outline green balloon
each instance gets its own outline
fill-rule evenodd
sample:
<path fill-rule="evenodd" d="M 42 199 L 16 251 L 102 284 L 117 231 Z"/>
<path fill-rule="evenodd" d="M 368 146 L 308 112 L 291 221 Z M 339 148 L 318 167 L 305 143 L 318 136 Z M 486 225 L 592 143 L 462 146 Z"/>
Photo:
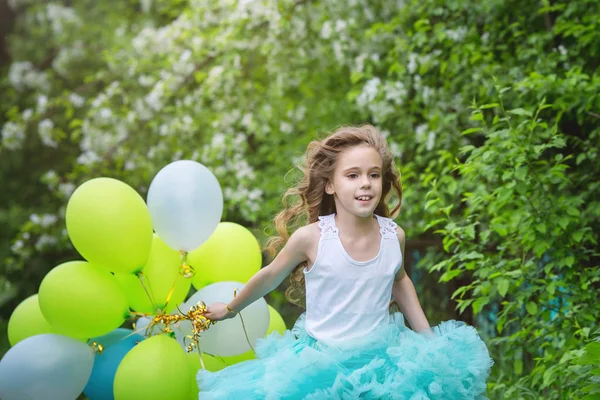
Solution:
<path fill-rule="evenodd" d="M 129 315 L 129 309 L 126 296 L 112 274 L 85 261 L 72 261 L 60 265 L 51 270 L 44 278 L 40 286 L 38 299 L 41 312 L 45 318 L 56 331 L 78 338 L 102 336 L 119 327 Z"/>
<path fill-rule="evenodd" d="M 285 322 L 282 317 L 274 307 L 268 305 L 270 320 L 268 329 L 266 335 L 267 336 L 273 332 L 278 332 L 283 335 L 287 328 Z"/>
<path fill-rule="evenodd" d="M 38 295 L 35 294 L 22 301 L 15 309 L 11 315 L 8 324 L 8 337 L 10 345 L 13 346 L 22 340 L 35 335 L 49 333 L 57 333 L 45 319 L 40 309 L 38 301 Z"/>
<path fill-rule="evenodd" d="M 125 273 L 131 273 L 141 270 L 148 257 L 152 241 L 152 225 L 149 212 L 143 199 L 133 188 L 118 180 L 110 178 L 97 178 L 88 181 L 79 186 L 71 196 L 66 209 L 66 224 L 70 239 L 77 250 L 85 259 L 112 272 Z"/>
<path fill-rule="evenodd" d="M 249 230 L 242 226 L 231 222 L 221 222 L 208 240 L 197 249 L 188 254 L 188 262 L 195 270 L 195 275 L 192 282 L 195 288 L 199 289 L 213 283 L 223 281 L 232 281 L 246 283 L 254 274 L 260 270 L 262 262 L 262 256 L 260 246 L 256 238 Z"/>
<path fill-rule="evenodd" d="M 233 356 L 223 356 L 222 358 L 224 362 L 225 362 L 227 366 L 233 365 L 241 362 L 251 360 L 256 358 L 256 356 L 253 350 L 248 350 L 247 352 Z"/>
<path fill-rule="evenodd" d="M 116 373 L 113 387 L 115 400 L 188 400 L 189 398 L 191 376 L 189 363 L 185 353 L 177 341 L 166 335 L 157 335 L 144 340 L 127 353 L 119 365 Z"/>
<path fill-rule="evenodd" d="M 202 367 L 199 354 L 195 351 L 186 354 L 188 361 L 191 381 L 190 382 L 189 396 L 187 397 L 191 400 L 197 400 L 198 398 L 199 389 L 196 378 L 197 373 Z M 227 365 L 217 358 L 204 353 L 203 353 L 202 357 L 205 369 L 211 372 L 216 372 L 226 367 Z"/>
<path fill-rule="evenodd" d="M 154 235 L 149 257 L 141 276 L 130 274 L 115 274 L 115 277 L 123 289 L 127 297 L 130 307 L 137 312 L 154 314 L 158 308 L 168 313 L 172 311 L 185 300 L 191 285 L 191 279 L 186 278 L 179 273 L 181 262 L 179 252 L 168 247 L 158 236 Z M 174 289 L 165 310 L 165 304 L 174 283 Z M 157 304 L 153 304 L 149 298 L 148 292 Z"/>

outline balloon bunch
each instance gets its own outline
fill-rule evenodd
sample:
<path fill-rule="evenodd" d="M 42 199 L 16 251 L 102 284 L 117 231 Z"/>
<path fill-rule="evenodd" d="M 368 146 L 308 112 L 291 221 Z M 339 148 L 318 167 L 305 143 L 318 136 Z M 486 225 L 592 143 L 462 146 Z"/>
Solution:
<path fill-rule="evenodd" d="M 214 371 L 234 363 L 254 357 L 253 348 L 256 340 L 274 331 L 284 332 L 285 326 L 280 315 L 261 298 L 240 313 L 240 317 L 214 324 L 204 317 L 205 305 L 217 301 L 227 302 L 261 266 L 260 246 L 251 232 L 239 225 L 221 221 L 223 206 L 222 192 L 218 181 L 207 168 L 196 162 L 183 160 L 166 165 L 153 179 L 145 202 L 133 188 L 114 178 L 95 178 L 80 185 L 69 199 L 66 210 L 66 225 L 70 240 L 85 261 L 69 261 L 55 267 L 44 277 L 37 294 L 25 299 L 12 313 L 8 327 L 9 342 L 12 346 L 0 362 L 0 399 L 75 399 L 83 392 L 90 400 L 181 399 L 198 399 L 195 372 L 201 367 Z"/>

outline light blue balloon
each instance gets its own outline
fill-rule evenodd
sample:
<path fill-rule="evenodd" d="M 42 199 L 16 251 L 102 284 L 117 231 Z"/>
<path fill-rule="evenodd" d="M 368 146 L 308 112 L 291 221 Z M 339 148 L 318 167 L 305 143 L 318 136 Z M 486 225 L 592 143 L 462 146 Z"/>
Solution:
<path fill-rule="evenodd" d="M 222 217 L 223 205 L 223 197 L 221 188 L 217 179 L 205 166 L 197 162 L 189 160 L 180 160 L 169 164 L 159 171 L 152 181 L 148 191 L 147 200 L 148 207 L 156 233 L 168 246 L 175 250 L 191 251 L 197 248 L 209 238 L 215 230 Z"/>
<path fill-rule="evenodd" d="M 88 382 L 83 391 L 86 396 L 91 400 L 114 400 L 113 387 L 114 380 L 117 369 L 121 361 L 129 351 L 145 338 L 129 329 L 119 328 L 106 335 L 96 338 L 91 339 L 90 342 L 95 342 L 102 345 L 104 349 L 101 354 L 97 354 L 95 358 L 92 372 Z"/>
<path fill-rule="evenodd" d="M 74 400 L 80 395 L 90 376 L 94 360 L 94 353 L 91 347 L 81 341 L 58 334 L 43 334 L 30 337 L 18 343 L 7 352 L 0 362 L 0 398 L 4 400 L 45 400 L 49 399 Z"/>

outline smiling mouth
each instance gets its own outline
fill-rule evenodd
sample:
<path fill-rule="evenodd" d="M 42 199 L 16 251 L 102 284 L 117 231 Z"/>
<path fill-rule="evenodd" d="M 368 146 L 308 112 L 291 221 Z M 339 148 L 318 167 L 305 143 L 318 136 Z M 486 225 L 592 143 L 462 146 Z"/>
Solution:
<path fill-rule="evenodd" d="M 369 201 L 374 197 L 370 196 L 361 196 L 354 198 L 359 201 L 365 202 Z"/>

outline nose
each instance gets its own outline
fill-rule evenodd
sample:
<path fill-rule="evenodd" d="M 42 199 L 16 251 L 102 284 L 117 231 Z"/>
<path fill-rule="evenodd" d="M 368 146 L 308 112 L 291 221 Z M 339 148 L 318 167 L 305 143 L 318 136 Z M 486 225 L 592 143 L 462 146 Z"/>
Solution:
<path fill-rule="evenodd" d="M 371 183 L 368 176 L 365 176 L 362 180 L 361 184 L 361 188 L 369 188 L 371 185 Z"/>

